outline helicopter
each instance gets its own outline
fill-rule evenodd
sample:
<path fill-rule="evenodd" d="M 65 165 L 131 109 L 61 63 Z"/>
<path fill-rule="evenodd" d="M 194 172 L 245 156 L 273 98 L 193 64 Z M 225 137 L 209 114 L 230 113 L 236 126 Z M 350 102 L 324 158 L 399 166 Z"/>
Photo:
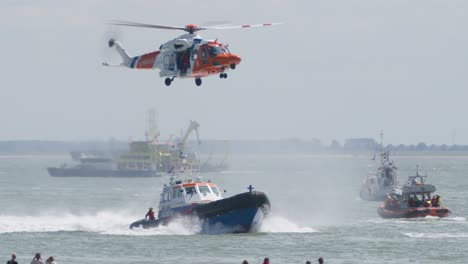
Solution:
<path fill-rule="evenodd" d="M 199 27 L 193 24 L 189 24 L 183 27 L 166 26 L 133 22 L 127 21 L 115 20 L 110 22 L 113 25 L 122 26 L 185 31 L 186 33 L 161 45 L 158 50 L 141 55 L 132 57 L 127 52 L 119 42 L 112 37 L 108 42 L 108 47 L 117 49 L 116 50 L 122 59 L 121 65 L 113 65 L 103 62 L 103 66 L 118 67 L 125 67 L 133 69 L 160 69 L 159 74 L 161 78 L 165 78 L 165 85 L 169 87 L 175 78 L 194 78 L 197 86 L 202 84 L 202 77 L 219 74 L 219 78 L 227 78 L 226 70 L 234 70 L 241 61 L 240 57 L 230 51 L 227 44 L 220 43 L 216 40 L 206 40 L 200 37 L 197 33 L 199 31 L 215 29 L 234 29 L 239 28 L 262 27 L 276 25 L 282 23 L 272 23 L 236 26 L 212 27 Z"/>

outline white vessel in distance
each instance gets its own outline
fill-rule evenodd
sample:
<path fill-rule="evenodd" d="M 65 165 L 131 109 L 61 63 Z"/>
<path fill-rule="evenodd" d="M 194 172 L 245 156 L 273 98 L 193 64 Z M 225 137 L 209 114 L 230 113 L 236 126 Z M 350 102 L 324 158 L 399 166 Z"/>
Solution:
<path fill-rule="evenodd" d="M 382 201 L 386 198 L 388 193 L 392 193 L 397 187 L 397 177 L 396 172 L 397 168 L 394 164 L 394 162 L 389 159 L 390 150 L 384 148 L 383 143 L 383 132 L 380 133 L 381 138 L 380 149 L 380 166 L 379 166 L 376 174 L 372 174 L 367 176 L 362 185 L 360 193 L 360 197 L 365 200 L 374 201 Z"/>

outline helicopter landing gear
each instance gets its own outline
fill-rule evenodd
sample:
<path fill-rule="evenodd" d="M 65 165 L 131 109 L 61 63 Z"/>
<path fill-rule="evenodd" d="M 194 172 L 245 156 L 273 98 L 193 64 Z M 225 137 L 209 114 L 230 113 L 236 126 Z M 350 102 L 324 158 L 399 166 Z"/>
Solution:
<path fill-rule="evenodd" d="M 232 63 L 234 64 L 230 64 L 230 67 L 233 71 L 236 67 L 236 64 Z"/>
<path fill-rule="evenodd" d="M 170 86 L 175 77 L 175 76 L 171 78 L 167 77 L 165 80 L 165 82 L 166 86 Z"/>
<path fill-rule="evenodd" d="M 196 78 L 195 80 L 195 84 L 198 86 L 199 86 L 203 83 L 202 82 L 201 78 Z"/>
<path fill-rule="evenodd" d="M 227 73 L 220 73 L 219 77 L 222 78 L 227 78 Z"/>

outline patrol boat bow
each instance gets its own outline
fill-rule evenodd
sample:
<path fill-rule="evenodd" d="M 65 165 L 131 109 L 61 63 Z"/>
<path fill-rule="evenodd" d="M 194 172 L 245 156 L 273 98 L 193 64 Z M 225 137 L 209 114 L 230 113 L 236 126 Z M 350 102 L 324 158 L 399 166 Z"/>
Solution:
<path fill-rule="evenodd" d="M 132 223 L 130 229 L 139 227 L 144 228 L 154 228 L 162 225 L 166 225 L 175 219 L 179 216 L 193 216 L 197 218 L 201 221 L 201 233 L 238 233 L 255 232 L 259 227 L 263 219 L 270 212 L 270 203 L 268 198 L 264 192 L 253 191 L 253 187 L 249 185 L 249 192 L 242 193 L 228 198 L 223 198 L 222 193 L 216 184 L 209 181 L 204 181 L 198 177 L 193 180 L 175 180 L 172 176 L 170 183 L 164 186 L 160 199 L 158 210 L 158 217 L 155 219 L 142 219 Z"/>

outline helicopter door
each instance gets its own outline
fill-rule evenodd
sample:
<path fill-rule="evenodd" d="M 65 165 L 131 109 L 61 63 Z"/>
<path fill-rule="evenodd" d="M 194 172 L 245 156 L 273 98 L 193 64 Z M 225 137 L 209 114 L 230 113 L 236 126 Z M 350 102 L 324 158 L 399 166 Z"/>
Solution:
<path fill-rule="evenodd" d="M 171 55 L 165 55 L 164 58 L 164 68 L 169 71 L 175 71 L 175 63 L 174 54 L 169 54 Z"/>

